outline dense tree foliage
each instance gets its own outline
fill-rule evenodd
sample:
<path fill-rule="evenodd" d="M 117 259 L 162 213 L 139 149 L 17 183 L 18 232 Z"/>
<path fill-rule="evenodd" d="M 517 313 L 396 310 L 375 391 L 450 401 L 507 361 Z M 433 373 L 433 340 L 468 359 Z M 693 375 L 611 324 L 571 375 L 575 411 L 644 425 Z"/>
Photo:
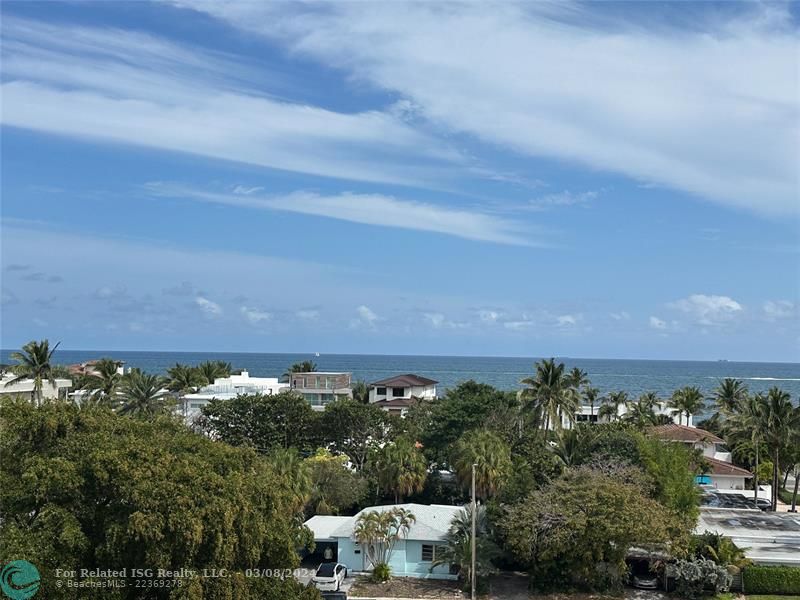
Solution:
<path fill-rule="evenodd" d="M 453 447 L 451 458 L 450 462 L 463 488 L 469 490 L 472 480 L 472 473 L 474 464 L 476 495 L 482 499 L 486 499 L 494 495 L 505 482 L 510 474 L 511 464 L 510 450 L 507 444 L 494 432 L 484 429 L 476 429 L 463 434 Z"/>
<path fill-rule="evenodd" d="M 0 402 L 1 441 L 0 496 L 4 512 L 0 530 L 2 561 L 22 557 L 34 563 L 42 574 L 43 598 L 75 598 L 75 589 L 56 588 L 55 569 L 101 568 L 106 569 L 227 569 L 233 577 L 212 579 L 198 576 L 183 579 L 181 589 L 103 589 L 94 594 L 89 590 L 81 597 L 114 598 L 292 599 L 317 597 L 316 592 L 303 590 L 294 581 L 244 576 L 246 568 L 289 569 L 297 565 L 296 549 L 305 532 L 290 515 L 291 496 L 285 481 L 254 451 L 212 442 L 168 418 L 131 419 L 101 408 L 82 410 L 65 403 L 53 403 L 37 409 L 27 402 L 4 400 Z"/>
<path fill-rule="evenodd" d="M 420 402 L 409 410 L 406 425 L 409 429 L 409 434 L 417 438 L 421 443 L 429 460 L 443 466 L 447 465 L 450 458 L 452 445 L 467 431 L 484 426 L 498 415 L 506 413 L 509 407 L 518 405 L 514 393 L 503 392 L 487 384 L 481 384 L 474 381 L 467 381 L 448 391 L 445 396 L 430 402 Z"/>
<path fill-rule="evenodd" d="M 648 496 L 647 492 L 635 483 L 625 482 L 595 469 L 584 467 L 568 471 L 563 476 L 508 508 L 500 523 L 507 548 L 529 567 L 532 585 L 539 588 L 568 587 L 602 590 L 620 589 L 626 570 L 624 559 L 628 549 L 635 544 L 667 543 L 673 552 L 680 552 L 686 541 L 674 535 L 679 529 L 676 515 Z"/>
<path fill-rule="evenodd" d="M 300 396 L 292 392 L 284 392 L 274 395 L 242 395 L 230 400 L 211 400 L 202 410 L 202 427 L 218 439 L 233 445 L 247 445 L 265 451 L 278 447 L 293 448 L 305 453 L 313 452 L 317 416 L 308 403 Z"/>
<path fill-rule="evenodd" d="M 337 514 L 358 504 L 365 496 L 367 492 L 367 480 L 358 473 L 347 467 L 348 457 L 344 455 L 335 456 L 322 449 L 305 461 L 308 467 L 312 487 L 308 511 L 312 514 Z"/>
<path fill-rule="evenodd" d="M 341 398 L 327 405 L 319 420 L 319 430 L 320 438 L 331 450 L 348 456 L 357 470 L 362 470 L 371 451 L 380 447 L 392 438 L 392 426 L 397 419 L 375 405 L 361 403 L 348 398 Z"/>

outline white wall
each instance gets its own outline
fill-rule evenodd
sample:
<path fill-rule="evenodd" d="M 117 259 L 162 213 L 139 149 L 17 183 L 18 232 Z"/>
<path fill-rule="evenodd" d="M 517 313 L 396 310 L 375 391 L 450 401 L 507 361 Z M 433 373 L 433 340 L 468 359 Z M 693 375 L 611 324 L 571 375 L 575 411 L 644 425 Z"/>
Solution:
<path fill-rule="evenodd" d="M 377 387 L 370 388 L 369 395 L 369 399 L 370 403 L 398 397 L 409 398 L 413 396 L 419 398 L 432 399 L 436 397 L 436 385 L 430 385 L 428 386 L 412 386 L 408 387 L 404 386 L 404 396 L 394 396 L 392 393 L 392 386 L 386 386 L 386 394 L 378 395 L 377 392 Z"/>

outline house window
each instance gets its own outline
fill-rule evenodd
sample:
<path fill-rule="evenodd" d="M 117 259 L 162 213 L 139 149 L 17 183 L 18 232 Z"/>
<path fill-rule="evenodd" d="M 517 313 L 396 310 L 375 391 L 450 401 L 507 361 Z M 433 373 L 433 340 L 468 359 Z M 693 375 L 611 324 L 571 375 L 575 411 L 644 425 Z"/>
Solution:
<path fill-rule="evenodd" d="M 381 396 L 385 396 L 386 394 L 386 387 L 377 387 L 376 392 L 377 395 Z"/>
<path fill-rule="evenodd" d="M 392 389 L 392 393 L 393 397 L 403 397 L 405 393 L 405 388 L 401 387 L 393 387 Z"/>
<path fill-rule="evenodd" d="M 422 548 L 421 555 L 422 553 L 421 560 L 423 562 L 432 562 L 435 558 L 435 545 L 423 544 L 421 548 Z"/>

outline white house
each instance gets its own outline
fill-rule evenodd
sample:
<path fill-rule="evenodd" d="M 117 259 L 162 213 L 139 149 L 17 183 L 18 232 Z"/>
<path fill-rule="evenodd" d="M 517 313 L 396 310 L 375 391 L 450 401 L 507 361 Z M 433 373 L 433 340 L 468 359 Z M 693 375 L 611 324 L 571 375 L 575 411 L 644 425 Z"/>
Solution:
<path fill-rule="evenodd" d="M 617 415 L 612 419 L 605 417 L 602 420 L 599 416 L 600 409 L 603 401 L 599 400 L 592 406 L 587 404 L 581 405 L 575 414 L 575 423 L 594 422 L 607 422 L 614 420 L 623 420 L 629 409 L 627 405 L 621 403 L 617 408 Z M 666 401 L 656 403 L 653 407 L 653 411 L 656 416 L 667 416 L 676 424 L 682 420 L 686 420 L 685 415 L 681 415 L 675 414 L 673 409 L 669 407 Z M 564 428 L 570 428 L 572 425 L 565 415 L 562 420 Z M 692 426 L 693 419 L 693 415 L 689 415 L 689 425 Z"/>
<path fill-rule="evenodd" d="M 369 391 L 369 402 L 373 403 L 401 398 L 408 399 L 414 398 L 425 399 L 436 399 L 436 387 L 437 381 L 413 374 L 403 374 L 394 376 L 371 383 Z"/>
<path fill-rule="evenodd" d="M 199 415 L 201 409 L 213 399 L 225 400 L 234 398 L 239 395 L 248 394 L 272 395 L 290 389 L 289 383 L 279 382 L 278 378 L 270 378 L 250 377 L 248 371 L 244 370 L 241 373 L 222 378 L 216 378 L 214 384 L 202 387 L 198 392 L 184 395 L 182 399 L 182 410 L 186 418 L 190 420 Z"/>
<path fill-rule="evenodd" d="M 353 517 L 316 515 L 304 523 L 314 534 L 316 546 L 315 554 L 318 554 L 322 562 L 326 548 L 331 548 L 332 559 L 346 566 L 350 572 L 366 572 L 372 569 L 365 552 L 353 536 L 354 527 L 358 518 L 361 514 L 373 511 L 385 511 L 397 507 L 408 510 L 414 515 L 415 519 L 407 534 L 397 542 L 389 562 L 393 576 L 438 579 L 456 579 L 457 575 L 453 574 L 449 565 L 442 565 L 430 569 L 438 550 L 444 543 L 444 537 L 449 529 L 453 518 L 464 508 L 460 506 L 440 505 L 406 504 L 367 507 Z"/>
<path fill-rule="evenodd" d="M 649 428 L 649 434 L 654 437 L 663 441 L 682 443 L 701 451 L 709 467 L 709 472 L 698 476 L 698 483 L 712 486 L 717 489 L 724 490 L 744 490 L 746 486 L 746 480 L 752 478 L 753 474 L 746 470 L 732 464 L 732 455 L 725 445 L 725 441 L 714 434 L 705 430 L 684 425 L 668 424 Z"/>
<path fill-rule="evenodd" d="M 16 377 L 11 373 L 4 373 L 0 379 L 0 395 L 18 395 L 34 401 L 34 379 L 29 379 L 20 380 L 14 383 L 10 383 Z M 64 378 L 54 378 L 54 384 L 45 379 L 42 383 L 42 399 L 47 400 L 65 398 L 69 390 L 72 386 L 72 380 Z"/>

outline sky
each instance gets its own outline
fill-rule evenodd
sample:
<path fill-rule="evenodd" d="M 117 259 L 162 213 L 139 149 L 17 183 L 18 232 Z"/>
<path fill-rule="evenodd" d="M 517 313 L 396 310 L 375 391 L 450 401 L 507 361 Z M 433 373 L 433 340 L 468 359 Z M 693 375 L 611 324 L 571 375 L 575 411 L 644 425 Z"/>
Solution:
<path fill-rule="evenodd" d="M 15 348 L 32 339 L 50 338 L 68 349 L 359 353 L 800 361 L 800 4 L 759 2 L 295 3 L 179 0 L 171 2 L 2 2 L 1 221 L 2 348 Z"/>

